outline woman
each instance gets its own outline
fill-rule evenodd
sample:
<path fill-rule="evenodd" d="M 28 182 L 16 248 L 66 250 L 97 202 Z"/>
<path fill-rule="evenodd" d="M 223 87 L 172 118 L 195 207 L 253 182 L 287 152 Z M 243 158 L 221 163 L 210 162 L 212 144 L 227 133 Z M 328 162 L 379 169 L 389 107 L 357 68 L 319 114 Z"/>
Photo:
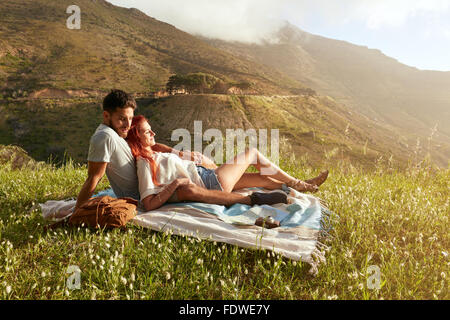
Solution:
<path fill-rule="evenodd" d="M 270 161 L 256 149 L 252 148 L 236 156 L 232 162 L 228 162 L 213 170 L 197 165 L 194 161 L 184 160 L 174 153 L 166 153 L 156 152 L 151 149 L 155 144 L 154 133 L 145 117 L 141 115 L 133 118 L 132 125 L 127 137 L 127 141 L 136 160 L 139 189 L 142 203 L 147 211 L 158 208 L 166 202 L 193 201 L 226 205 L 231 205 L 235 203 L 241 203 L 250 205 L 259 204 L 272 204 L 282 202 L 286 203 L 286 192 L 279 190 L 268 193 L 256 192 L 249 196 L 245 196 L 231 191 L 249 187 L 261 187 L 272 190 L 282 189 L 288 191 L 289 186 L 301 192 L 309 191 L 316 192 L 318 188 L 327 178 L 328 171 L 322 172 L 318 177 L 304 182 L 291 176 Z M 245 172 L 251 164 L 260 172 L 256 173 L 249 173 Z M 265 175 L 260 174 L 265 168 L 271 174 Z"/>

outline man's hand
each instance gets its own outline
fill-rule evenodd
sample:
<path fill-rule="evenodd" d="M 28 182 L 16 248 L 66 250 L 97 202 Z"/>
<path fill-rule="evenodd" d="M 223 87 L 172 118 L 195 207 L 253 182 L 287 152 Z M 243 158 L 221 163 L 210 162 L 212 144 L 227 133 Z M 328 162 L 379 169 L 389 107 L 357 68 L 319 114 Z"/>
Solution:
<path fill-rule="evenodd" d="M 188 178 L 178 178 L 177 180 L 176 178 L 177 184 L 177 188 L 183 186 L 187 185 L 192 184 L 192 181 Z"/>

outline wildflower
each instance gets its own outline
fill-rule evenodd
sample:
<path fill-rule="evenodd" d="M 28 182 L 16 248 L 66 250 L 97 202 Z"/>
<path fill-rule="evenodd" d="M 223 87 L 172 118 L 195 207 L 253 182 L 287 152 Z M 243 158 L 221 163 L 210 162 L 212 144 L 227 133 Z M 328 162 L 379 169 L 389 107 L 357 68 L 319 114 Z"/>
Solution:
<path fill-rule="evenodd" d="M 200 259 L 197 259 L 196 263 L 200 265 L 203 264 L 203 260 L 199 258 Z"/>
<path fill-rule="evenodd" d="M 132 273 L 130 279 L 133 283 L 135 280 L 135 275 L 136 274 Z"/>
<path fill-rule="evenodd" d="M 169 280 L 171 279 L 171 274 L 168 272 L 166 272 L 166 279 Z"/>
<path fill-rule="evenodd" d="M 7 286 L 6 289 L 6 293 L 9 294 L 10 294 L 10 293 L 12 290 L 11 286 Z"/>
<path fill-rule="evenodd" d="M 127 279 L 125 277 L 121 277 L 121 281 L 125 286 L 127 283 Z"/>

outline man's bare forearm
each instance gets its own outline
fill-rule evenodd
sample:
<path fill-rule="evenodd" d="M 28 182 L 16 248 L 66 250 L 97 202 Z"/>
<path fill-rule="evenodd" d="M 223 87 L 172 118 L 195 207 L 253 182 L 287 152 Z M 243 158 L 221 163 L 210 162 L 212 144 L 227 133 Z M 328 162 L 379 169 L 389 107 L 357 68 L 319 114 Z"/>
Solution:
<path fill-rule="evenodd" d="M 170 184 L 165 187 L 162 191 L 157 194 L 154 195 L 153 194 L 149 201 L 144 199 L 144 206 L 147 211 L 153 210 L 158 208 L 168 201 L 168 200 L 173 194 L 176 190 L 178 186 L 178 182 L 175 180 Z"/>
<path fill-rule="evenodd" d="M 249 196 L 245 196 L 238 193 L 233 193 L 217 190 L 211 190 L 196 186 L 190 185 L 191 190 L 186 190 L 187 186 L 180 187 L 177 191 L 177 196 L 180 201 L 192 201 L 229 206 L 238 203 L 244 204 L 251 205 L 251 200 Z M 194 188 L 194 190 L 191 189 Z"/>
<path fill-rule="evenodd" d="M 156 143 L 153 147 L 152 145 L 152 150 L 156 152 L 169 153 L 173 153 L 177 154 L 180 153 L 179 151 L 168 146 L 164 144 L 158 143 Z"/>
<path fill-rule="evenodd" d="M 88 178 L 83 185 L 81 189 L 77 198 L 77 202 L 75 208 L 79 207 L 88 200 L 89 200 L 95 191 L 98 181 L 97 182 L 92 178 Z"/>

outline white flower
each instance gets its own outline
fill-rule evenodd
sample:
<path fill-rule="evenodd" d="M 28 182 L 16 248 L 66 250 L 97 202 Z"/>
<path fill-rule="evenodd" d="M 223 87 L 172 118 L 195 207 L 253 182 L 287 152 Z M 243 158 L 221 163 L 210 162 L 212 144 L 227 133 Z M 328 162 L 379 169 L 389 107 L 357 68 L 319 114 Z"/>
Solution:
<path fill-rule="evenodd" d="M 168 272 L 166 272 L 166 279 L 169 280 L 171 279 L 171 274 Z"/>
<path fill-rule="evenodd" d="M 199 258 L 200 259 L 197 259 L 196 263 L 200 265 L 203 264 L 203 260 Z"/>
<path fill-rule="evenodd" d="M 127 283 L 127 279 L 125 277 L 121 277 L 121 281 L 125 286 Z"/>
<path fill-rule="evenodd" d="M 12 290 L 11 286 L 7 286 L 6 289 L 6 293 L 9 294 L 10 294 L 10 293 Z"/>

